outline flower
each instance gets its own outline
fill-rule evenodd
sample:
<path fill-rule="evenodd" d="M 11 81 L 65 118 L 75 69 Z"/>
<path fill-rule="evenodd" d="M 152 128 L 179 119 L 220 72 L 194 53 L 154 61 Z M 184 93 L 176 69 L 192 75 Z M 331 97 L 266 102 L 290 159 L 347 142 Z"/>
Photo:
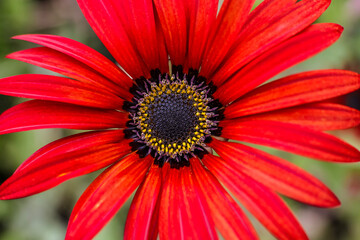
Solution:
<path fill-rule="evenodd" d="M 251 12 L 254 0 L 243 1 L 225 0 L 218 12 L 218 1 L 144 0 L 78 0 L 79 5 L 92 28 L 116 60 L 118 66 L 94 50 L 74 40 L 52 35 L 21 35 L 13 38 L 35 43 L 44 46 L 12 53 L 7 57 L 33 64 L 61 74 L 67 77 L 33 74 L 8 77 L 0 80 L 0 94 L 36 99 L 20 104 L 4 112 L 0 118 L 0 134 L 43 128 L 61 128 L 85 130 L 95 130 L 69 136 L 50 143 L 31 155 L 0 188 L 0 199 L 21 198 L 47 190 L 69 179 L 107 167 L 84 192 L 73 209 L 65 239 L 92 239 L 115 214 L 136 189 L 125 228 L 125 239 L 156 238 L 157 234 L 162 239 L 217 239 L 216 229 L 227 239 L 256 239 L 257 235 L 250 222 L 230 193 L 239 201 L 278 239 L 307 239 L 306 234 L 279 194 L 319 207 L 334 207 L 341 204 L 335 195 L 320 181 L 286 160 L 229 139 L 268 146 L 320 160 L 338 162 L 355 162 L 360 160 L 360 152 L 345 142 L 322 131 L 350 128 L 358 125 L 360 120 L 359 111 L 339 104 L 326 102 L 328 99 L 354 91 L 360 87 L 360 74 L 343 70 L 321 70 L 300 73 L 262 84 L 284 70 L 312 56 L 334 43 L 341 36 L 342 26 L 330 23 L 312 24 L 330 4 L 330 0 L 265 0 Z"/>

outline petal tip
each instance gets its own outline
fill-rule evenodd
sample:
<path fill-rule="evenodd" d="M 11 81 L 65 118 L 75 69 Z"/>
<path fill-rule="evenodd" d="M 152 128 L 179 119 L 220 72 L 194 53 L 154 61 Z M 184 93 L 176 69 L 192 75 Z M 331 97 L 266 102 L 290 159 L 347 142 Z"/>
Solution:
<path fill-rule="evenodd" d="M 338 30 L 340 34 L 344 31 L 344 27 L 340 25 L 336 26 L 338 27 Z"/>
<path fill-rule="evenodd" d="M 20 40 L 22 40 L 28 36 L 27 34 L 24 34 L 20 35 L 16 35 L 11 37 L 11 39 Z"/>
<path fill-rule="evenodd" d="M 14 53 L 11 53 L 5 56 L 5 58 L 11 59 L 15 59 L 16 57 L 16 52 L 12 52 Z"/>
<path fill-rule="evenodd" d="M 331 207 L 340 207 L 341 205 L 341 201 L 337 198 L 336 198 Z"/>
<path fill-rule="evenodd" d="M 340 206 L 341 204 L 340 200 L 338 198 L 335 194 L 332 193 L 329 197 L 328 201 L 322 205 L 319 205 L 319 207 L 330 208 L 335 208 Z"/>
<path fill-rule="evenodd" d="M 344 31 L 344 27 L 336 23 L 325 23 L 322 25 L 326 26 L 326 25 L 330 27 L 328 28 L 330 28 L 340 36 L 343 32 Z"/>
<path fill-rule="evenodd" d="M 11 37 L 11 39 L 20 40 L 27 41 L 31 42 L 31 39 L 33 39 L 37 37 L 40 37 L 48 35 L 46 34 L 22 34 L 20 35 L 16 35 Z"/>
<path fill-rule="evenodd" d="M 340 200 L 338 198 L 333 192 L 329 192 L 326 200 L 324 200 L 324 202 L 318 205 L 318 207 L 329 208 L 335 208 L 340 206 L 341 204 Z"/>

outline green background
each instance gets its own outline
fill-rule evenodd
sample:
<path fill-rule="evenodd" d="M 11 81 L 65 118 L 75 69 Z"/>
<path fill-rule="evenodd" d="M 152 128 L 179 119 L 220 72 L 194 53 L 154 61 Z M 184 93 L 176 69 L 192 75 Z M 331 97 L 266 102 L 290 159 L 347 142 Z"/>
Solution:
<path fill-rule="evenodd" d="M 4 58 L 8 53 L 35 46 L 29 43 L 9 39 L 14 35 L 30 33 L 43 33 L 61 35 L 83 42 L 110 57 L 85 20 L 78 7 L 75 0 L 0 0 L 0 77 L 4 77 L 27 73 L 51 73 L 46 70 L 20 62 Z M 287 199 L 292 208 L 311 239 L 326 240 L 338 239 L 351 240 L 360 240 L 360 164 L 334 164 L 316 161 L 267 148 L 263 149 L 294 162 L 316 176 L 327 184 L 337 195 L 343 204 L 340 208 L 332 209 L 322 209 L 309 206 Z M 75 203 L 78 198 L 88 185 L 100 172 L 92 174 L 68 181 L 51 190 L 37 195 L 22 199 L 7 201 L 0 201 L 0 240 L 55 240 L 64 238 L 68 218 Z M 343 35 L 339 41 L 328 49 L 315 57 L 288 70 L 283 75 L 313 69 L 336 68 L 360 71 L 360 0 L 333 0 L 332 4 L 317 22 L 333 22 L 338 23 L 345 27 Z M 52 141 L 74 132 L 67 130 L 51 129 L 9 134 L 0 136 L 0 183 L 9 177 L 19 164 L 39 148 Z M 128 201 L 116 216 L 100 233 L 95 239 L 121 239 L 129 203 Z M 351 129 L 344 131 L 332 132 L 355 146 L 360 147 L 360 131 Z M 0 113 L 6 109 L 24 100 L 4 96 L 0 96 Z M 273 239 L 269 233 L 254 220 L 254 224 L 258 230 L 261 239 Z M 346 98 L 348 104 L 355 107 L 359 106 L 359 94 L 352 94 Z"/>

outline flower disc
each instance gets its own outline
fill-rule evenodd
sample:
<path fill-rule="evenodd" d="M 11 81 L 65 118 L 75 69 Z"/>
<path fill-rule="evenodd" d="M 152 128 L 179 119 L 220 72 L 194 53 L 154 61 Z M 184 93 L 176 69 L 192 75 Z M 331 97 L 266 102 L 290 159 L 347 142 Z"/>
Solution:
<path fill-rule="evenodd" d="M 128 137 L 133 138 L 132 147 L 138 151 L 139 155 L 143 157 L 151 153 L 154 157 L 157 164 L 162 165 L 166 162 L 170 162 L 171 166 L 177 168 L 188 164 L 189 157 L 197 155 L 201 157 L 207 152 L 204 148 L 206 142 L 211 140 L 210 135 L 219 132 L 218 123 L 222 116 L 221 105 L 219 102 L 213 99 L 212 94 L 215 90 L 212 84 L 206 84 L 206 79 L 199 77 L 196 71 L 192 71 L 188 74 L 183 74 L 180 68 L 180 70 L 170 77 L 166 74 L 160 74 L 159 71 L 153 72 L 153 77 L 150 79 L 141 78 L 136 80 L 136 84 L 131 88 L 134 95 L 133 101 L 124 104 L 124 109 L 130 112 L 130 118 L 129 127 L 125 132 Z"/>

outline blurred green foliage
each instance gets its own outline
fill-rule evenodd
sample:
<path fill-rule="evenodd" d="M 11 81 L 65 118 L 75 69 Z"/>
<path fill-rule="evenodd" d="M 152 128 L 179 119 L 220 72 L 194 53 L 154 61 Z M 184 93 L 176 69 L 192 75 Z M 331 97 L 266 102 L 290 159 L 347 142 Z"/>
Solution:
<path fill-rule="evenodd" d="M 27 64 L 4 58 L 8 53 L 34 46 L 23 41 L 9 40 L 13 35 L 31 33 L 45 33 L 66 36 L 87 44 L 111 58 L 103 46 L 87 24 L 74 0 L 0 0 L 0 77 L 29 73 L 50 73 L 45 70 Z M 335 209 L 321 209 L 308 206 L 291 200 L 287 200 L 298 217 L 311 239 L 324 240 L 355 240 L 360 239 L 360 164 L 343 165 L 326 163 L 312 160 L 267 148 L 262 149 L 294 162 L 322 180 L 337 194 L 342 202 L 341 208 Z M 0 201 L 0 240 L 56 240 L 64 238 L 68 218 L 77 199 L 87 186 L 98 174 L 99 172 L 68 181 L 53 189 L 43 193 L 23 199 L 8 201 Z M 360 0 L 335 0 L 326 12 L 317 22 L 336 22 L 345 27 L 344 34 L 338 42 L 325 51 L 311 59 L 287 71 L 281 75 L 314 69 L 334 68 L 349 69 L 360 72 Z M 0 183 L 9 177 L 19 164 L 39 148 L 52 141 L 74 132 L 66 130 L 52 129 L 31 131 L 0 136 Z M 129 207 L 129 201 L 96 238 L 97 239 L 121 239 L 127 212 Z M 359 137 L 351 130 L 333 133 L 359 147 Z M 0 96 L 0 112 L 24 100 L 4 96 Z M 261 239 L 273 239 L 259 223 L 254 220 L 254 223 L 259 230 Z M 360 103 L 357 95 L 353 93 L 351 102 L 358 107 Z"/>

